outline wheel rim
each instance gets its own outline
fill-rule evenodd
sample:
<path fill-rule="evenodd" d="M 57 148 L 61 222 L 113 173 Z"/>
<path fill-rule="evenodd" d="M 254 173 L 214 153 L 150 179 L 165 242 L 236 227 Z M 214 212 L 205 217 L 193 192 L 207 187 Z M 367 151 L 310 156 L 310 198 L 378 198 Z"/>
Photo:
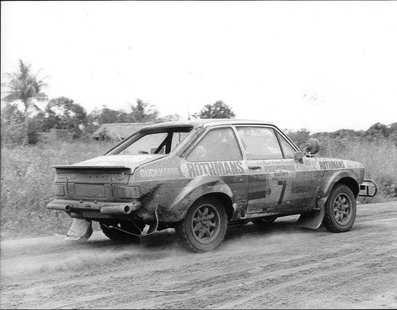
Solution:
<path fill-rule="evenodd" d="M 334 202 L 333 211 L 335 220 L 340 224 L 344 225 L 348 223 L 350 220 L 352 216 L 352 202 L 349 196 L 343 193 L 340 193 L 336 198 Z"/>
<path fill-rule="evenodd" d="M 204 204 L 199 207 L 195 212 L 192 219 L 192 226 L 191 226 L 194 238 L 199 242 L 203 244 L 208 244 L 212 242 L 217 236 L 219 232 L 220 215 L 217 209 L 213 206 L 209 204 Z"/>

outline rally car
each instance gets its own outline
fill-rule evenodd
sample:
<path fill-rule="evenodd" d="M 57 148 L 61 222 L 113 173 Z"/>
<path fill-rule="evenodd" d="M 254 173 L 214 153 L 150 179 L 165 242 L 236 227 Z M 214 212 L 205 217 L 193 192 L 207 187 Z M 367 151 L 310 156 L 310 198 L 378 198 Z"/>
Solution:
<path fill-rule="evenodd" d="M 98 221 L 103 232 L 109 238 L 116 241 L 138 241 L 143 234 L 150 234 L 157 230 L 174 228 L 182 244 L 190 250 L 197 252 L 212 250 L 221 243 L 230 224 L 251 222 L 260 226 L 267 225 L 278 217 L 301 214 L 298 221 L 302 226 L 317 229 L 322 223 L 330 232 L 345 232 L 351 229 L 356 217 L 356 199 L 358 195 L 373 197 L 376 193 L 376 185 L 370 180 L 364 180 L 364 168 L 362 164 L 354 161 L 330 158 L 318 158 L 313 155 L 319 151 L 318 141 L 312 138 L 302 151 L 275 125 L 267 122 L 229 119 L 202 119 L 193 121 L 160 123 L 146 126 L 114 146 L 102 156 L 68 166 L 55 166 L 56 174 L 54 189 L 55 199 L 48 204 L 47 209 L 63 211 L 75 219 L 67 235 L 69 239 L 87 239 L 92 232 L 91 221 Z"/>

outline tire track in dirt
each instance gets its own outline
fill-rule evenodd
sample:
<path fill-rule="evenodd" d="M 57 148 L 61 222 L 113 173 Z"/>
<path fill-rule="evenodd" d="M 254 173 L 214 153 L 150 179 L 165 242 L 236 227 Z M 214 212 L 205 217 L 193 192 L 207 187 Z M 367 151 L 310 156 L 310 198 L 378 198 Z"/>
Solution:
<path fill-rule="evenodd" d="M 176 245 L 174 233 L 167 231 L 156 234 L 145 239 L 142 245 L 117 245 L 108 241 L 100 234 L 95 234 L 93 239 L 84 244 L 70 244 L 64 242 L 60 236 L 1 242 L 1 307 L 8 308 L 231 308 L 352 308 L 359 307 L 397 308 L 396 295 L 392 288 L 397 286 L 396 230 L 397 222 L 397 202 L 372 205 L 358 205 L 357 219 L 352 231 L 341 234 L 328 233 L 322 228 L 316 231 L 300 229 L 294 223 L 296 217 L 282 218 L 263 230 L 250 225 L 229 228 L 225 241 L 217 251 L 194 255 Z"/>

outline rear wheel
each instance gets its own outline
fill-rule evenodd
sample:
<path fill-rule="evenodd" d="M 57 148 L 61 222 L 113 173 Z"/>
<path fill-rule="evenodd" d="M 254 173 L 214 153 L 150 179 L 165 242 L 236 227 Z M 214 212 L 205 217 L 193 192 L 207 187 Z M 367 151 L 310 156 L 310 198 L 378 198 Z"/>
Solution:
<path fill-rule="evenodd" d="M 259 218 L 261 219 L 252 220 L 252 224 L 253 223 L 257 226 L 263 228 L 268 226 L 268 224 L 272 223 L 278 218 L 275 216 L 268 216 L 270 217 Z"/>
<path fill-rule="evenodd" d="M 193 252 L 201 252 L 213 250 L 223 241 L 227 228 L 227 216 L 225 208 L 219 200 L 210 197 L 200 199 L 191 206 L 185 217 L 176 227 L 177 234 L 182 245 Z"/>
<path fill-rule="evenodd" d="M 351 229 L 354 223 L 356 215 L 356 200 L 351 190 L 348 186 L 344 185 L 337 185 L 332 191 L 325 205 L 325 213 L 323 221 L 323 225 L 327 228 L 326 229 L 332 232 L 345 232 Z"/>
<path fill-rule="evenodd" d="M 129 221 L 101 221 L 100 224 L 101 229 L 106 236 L 110 239 L 114 241 L 123 242 L 140 242 L 140 236 L 145 225 L 142 223 L 137 223 Z"/>

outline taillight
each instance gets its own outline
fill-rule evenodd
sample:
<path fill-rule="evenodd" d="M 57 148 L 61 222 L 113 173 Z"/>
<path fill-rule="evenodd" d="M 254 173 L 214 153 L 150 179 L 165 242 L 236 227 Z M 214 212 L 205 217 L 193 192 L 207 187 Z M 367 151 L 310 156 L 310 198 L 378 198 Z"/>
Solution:
<path fill-rule="evenodd" d="M 53 187 L 53 192 L 55 196 L 64 196 L 65 194 L 64 187 L 63 185 L 55 184 Z"/>

